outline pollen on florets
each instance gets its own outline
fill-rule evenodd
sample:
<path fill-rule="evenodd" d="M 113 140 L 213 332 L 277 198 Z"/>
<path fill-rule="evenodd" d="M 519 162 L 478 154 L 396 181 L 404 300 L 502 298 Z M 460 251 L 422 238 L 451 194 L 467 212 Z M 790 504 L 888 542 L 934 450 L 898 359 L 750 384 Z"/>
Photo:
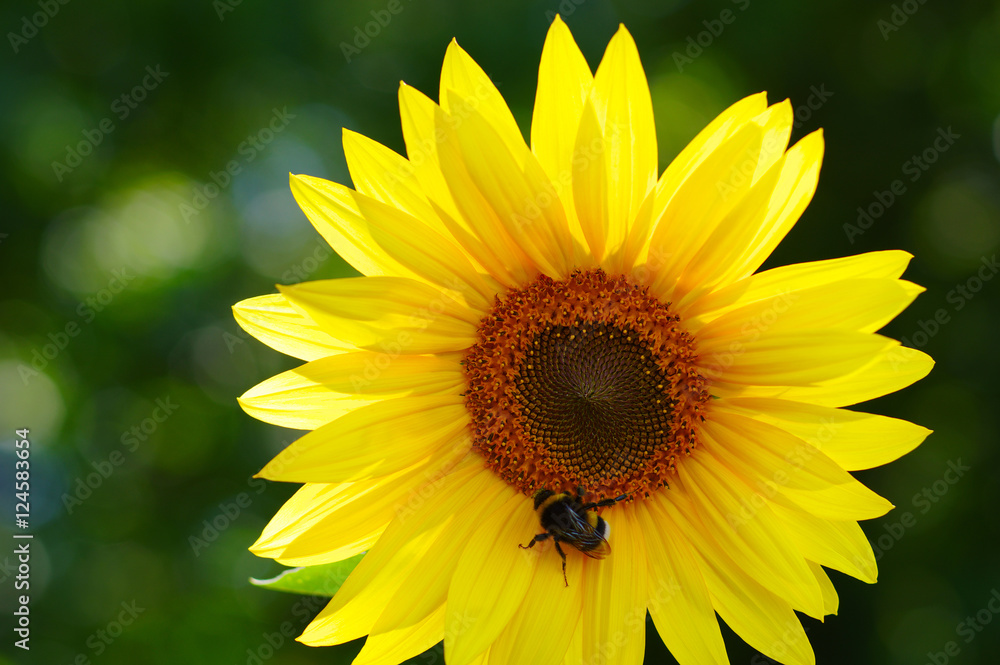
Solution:
<path fill-rule="evenodd" d="M 467 380 L 466 403 L 472 417 L 473 444 L 494 472 L 528 496 L 541 488 L 565 491 L 581 487 L 596 499 L 628 495 L 638 498 L 668 483 L 678 457 L 689 453 L 696 444 L 696 431 L 709 397 L 704 378 L 697 372 L 695 342 L 670 307 L 624 277 L 610 277 L 600 269 L 574 272 L 568 279 L 556 281 L 542 275 L 524 288 L 509 291 L 480 322 L 478 341 L 464 357 Z"/>

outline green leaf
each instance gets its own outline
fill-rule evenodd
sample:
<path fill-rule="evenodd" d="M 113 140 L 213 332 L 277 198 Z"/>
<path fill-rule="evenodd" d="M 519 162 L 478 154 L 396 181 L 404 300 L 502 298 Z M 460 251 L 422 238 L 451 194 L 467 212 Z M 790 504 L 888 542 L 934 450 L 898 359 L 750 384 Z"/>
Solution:
<path fill-rule="evenodd" d="M 345 560 L 328 564 L 287 569 L 272 579 L 260 580 L 251 577 L 250 582 L 255 585 L 286 592 L 332 597 L 338 590 L 363 557 L 363 553 Z"/>

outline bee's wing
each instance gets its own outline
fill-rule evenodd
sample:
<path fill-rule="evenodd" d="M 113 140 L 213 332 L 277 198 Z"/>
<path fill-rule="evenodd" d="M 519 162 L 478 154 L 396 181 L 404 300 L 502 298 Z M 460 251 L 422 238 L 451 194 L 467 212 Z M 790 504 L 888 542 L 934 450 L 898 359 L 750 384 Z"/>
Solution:
<path fill-rule="evenodd" d="M 599 559 L 603 559 L 612 552 L 608 541 L 595 533 L 591 539 L 592 543 L 590 549 L 582 550 L 584 554 L 592 558 Z"/>
<path fill-rule="evenodd" d="M 578 550 L 590 557 L 598 559 L 606 557 L 610 552 L 610 547 L 606 539 L 594 529 L 590 523 L 575 513 L 567 513 L 568 521 L 560 526 L 565 540 L 570 540 Z"/>

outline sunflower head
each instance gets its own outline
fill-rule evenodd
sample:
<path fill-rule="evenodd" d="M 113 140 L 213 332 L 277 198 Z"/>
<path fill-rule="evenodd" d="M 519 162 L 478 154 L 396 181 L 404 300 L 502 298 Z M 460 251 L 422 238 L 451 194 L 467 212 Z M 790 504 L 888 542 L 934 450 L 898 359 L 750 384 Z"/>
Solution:
<path fill-rule="evenodd" d="M 343 142 L 354 189 L 310 176 L 292 176 L 292 193 L 320 234 L 363 276 L 294 285 L 235 305 L 239 324 L 266 344 L 308 362 L 250 389 L 240 400 L 247 413 L 271 423 L 308 431 L 260 472 L 268 479 L 306 483 L 265 529 L 252 551 L 290 565 L 313 566 L 365 556 L 299 640 L 321 646 L 369 636 L 356 663 L 394 665 L 443 640 L 448 664 L 641 662 L 647 615 L 681 664 L 728 662 L 717 616 L 760 652 L 783 663 L 813 663 L 813 654 L 795 611 L 819 618 L 837 611 L 837 597 L 824 566 L 873 583 L 876 560 L 856 521 L 881 516 L 892 506 L 847 473 L 887 463 L 917 446 L 929 432 L 907 422 L 842 408 L 900 389 L 926 375 L 930 358 L 876 333 L 922 290 L 900 278 L 911 256 L 891 250 L 758 271 L 798 219 L 816 188 L 823 150 L 822 133 L 814 132 L 788 148 L 793 119 L 788 101 L 768 106 L 763 92 L 733 103 L 660 172 L 650 93 L 634 42 L 622 26 L 593 74 L 563 21 L 554 19 L 542 52 L 529 146 L 489 76 L 453 41 L 446 52 L 437 103 L 405 83 L 398 92 L 407 157 L 348 130 Z"/>

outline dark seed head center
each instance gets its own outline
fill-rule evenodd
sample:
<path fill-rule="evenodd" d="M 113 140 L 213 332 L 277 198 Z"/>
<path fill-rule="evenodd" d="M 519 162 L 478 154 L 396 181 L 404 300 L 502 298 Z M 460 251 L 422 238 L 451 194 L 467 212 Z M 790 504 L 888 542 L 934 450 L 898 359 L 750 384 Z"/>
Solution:
<path fill-rule="evenodd" d="M 666 484 L 678 454 L 686 454 L 694 444 L 694 426 L 708 397 L 702 377 L 695 371 L 693 341 L 668 306 L 649 295 L 645 289 L 599 271 L 578 272 L 560 283 L 542 276 L 523 289 L 509 292 L 480 323 L 480 340 L 466 354 L 467 404 L 473 419 L 474 445 L 496 473 L 529 495 L 537 489 L 570 490 L 579 486 L 601 498 L 649 491 Z"/>

